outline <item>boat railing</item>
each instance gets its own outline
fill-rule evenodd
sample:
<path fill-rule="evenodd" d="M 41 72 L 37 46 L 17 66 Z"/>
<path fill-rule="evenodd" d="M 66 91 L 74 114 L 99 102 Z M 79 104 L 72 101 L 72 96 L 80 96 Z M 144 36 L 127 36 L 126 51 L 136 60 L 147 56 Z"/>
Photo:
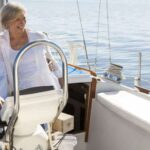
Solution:
<path fill-rule="evenodd" d="M 134 79 L 134 84 L 135 88 L 136 88 L 141 92 L 148 94 L 150 93 L 150 89 L 147 88 L 142 85 L 141 71 L 142 69 L 142 54 L 140 51 L 138 54 L 138 74 Z"/>
<path fill-rule="evenodd" d="M 63 100 L 64 100 L 60 107 L 59 107 L 60 109 L 58 113 L 58 116 L 66 104 L 67 103 L 68 95 L 68 83 L 67 66 L 67 61 L 64 54 L 59 46 L 49 41 L 43 40 L 38 40 L 27 44 L 22 48 L 21 49 L 17 55 L 14 63 L 13 70 L 13 77 L 14 95 L 14 110 L 11 118 L 8 124 L 8 125 L 5 136 L 4 135 L 3 141 L 7 141 L 6 137 L 7 138 L 10 137 L 12 135 L 14 126 L 18 116 L 19 112 L 20 105 L 19 96 L 19 88 L 18 71 L 18 67 L 22 57 L 23 57 L 24 54 L 32 48 L 36 46 L 43 45 L 50 47 L 56 50 L 60 56 L 62 61 L 63 77 L 63 88 L 62 86 L 63 92 Z"/>

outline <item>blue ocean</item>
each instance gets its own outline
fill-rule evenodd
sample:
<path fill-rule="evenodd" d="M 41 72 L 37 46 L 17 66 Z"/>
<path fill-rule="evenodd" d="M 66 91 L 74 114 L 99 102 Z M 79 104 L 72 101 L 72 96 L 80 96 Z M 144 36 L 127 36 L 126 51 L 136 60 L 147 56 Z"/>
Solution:
<path fill-rule="evenodd" d="M 123 66 L 123 72 L 126 78 L 123 83 L 133 87 L 133 80 L 138 74 L 139 53 L 142 53 L 142 57 L 141 76 L 144 86 L 150 87 L 150 0 L 108 0 L 108 4 L 106 0 L 78 0 L 80 9 L 81 21 L 83 28 L 86 44 L 87 46 L 88 60 L 91 66 L 95 66 L 100 73 L 105 71 L 109 65 L 109 60 L 111 57 L 111 62 L 119 65 Z M 85 51 L 79 45 L 83 46 L 83 41 L 78 9 L 77 4 L 77 0 L 10 0 L 13 1 L 18 1 L 25 5 L 27 12 L 27 26 L 35 30 L 42 31 L 48 33 L 50 40 L 54 42 L 60 46 L 66 55 L 69 62 L 70 47 L 73 45 L 78 45 L 78 63 L 82 64 L 86 64 L 86 58 Z"/>

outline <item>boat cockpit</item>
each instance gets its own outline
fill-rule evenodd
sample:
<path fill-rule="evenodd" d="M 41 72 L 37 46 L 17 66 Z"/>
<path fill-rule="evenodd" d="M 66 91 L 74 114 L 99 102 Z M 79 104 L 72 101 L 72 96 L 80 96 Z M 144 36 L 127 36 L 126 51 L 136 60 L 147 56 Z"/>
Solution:
<path fill-rule="evenodd" d="M 68 63 L 62 49 L 56 44 L 46 40 L 39 40 L 29 43 L 20 50 L 15 60 L 13 71 L 14 92 L 11 97 L 7 97 L 1 109 L 0 116 L 1 116 L 0 125 L 1 129 L 3 128 L 0 141 L 0 149 L 5 150 L 58 150 L 127 150 L 150 150 L 150 116 L 149 118 L 150 110 L 150 96 L 134 88 L 128 87 L 121 84 L 122 75 L 121 73 L 122 67 L 114 64 L 110 64 L 110 68 L 102 75 L 98 75 L 93 71 Z M 53 87 L 44 87 L 32 88 L 21 91 L 18 88 L 18 67 L 22 57 L 29 49 L 38 45 L 45 45 L 51 47 L 57 51 L 62 61 L 63 81 L 62 89 L 54 90 Z M 0 1 L 0 7 L 4 5 L 8 1 Z"/>

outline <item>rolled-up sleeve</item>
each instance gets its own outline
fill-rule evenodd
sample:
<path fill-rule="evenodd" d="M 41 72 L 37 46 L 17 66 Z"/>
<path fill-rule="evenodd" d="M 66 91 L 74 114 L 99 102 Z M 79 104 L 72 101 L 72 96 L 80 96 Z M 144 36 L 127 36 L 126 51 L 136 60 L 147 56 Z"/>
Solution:
<path fill-rule="evenodd" d="M 1 47 L 0 49 L 0 97 L 4 98 L 5 99 L 8 95 L 8 88 L 7 79 L 7 75 L 5 66 L 3 58 L 1 52 Z"/>

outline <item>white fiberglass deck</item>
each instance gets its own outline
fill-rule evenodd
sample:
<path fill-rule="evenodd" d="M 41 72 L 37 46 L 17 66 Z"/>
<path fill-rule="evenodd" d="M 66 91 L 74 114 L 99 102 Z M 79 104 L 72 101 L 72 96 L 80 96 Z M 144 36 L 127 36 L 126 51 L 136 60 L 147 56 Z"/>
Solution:
<path fill-rule="evenodd" d="M 111 92 L 99 93 L 97 96 L 97 97 L 100 102 L 101 103 L 111 110 L 115 112 L 122 117 L 123 117 L 128 120 L 141 127 L 144 129 L 145 129 L 150 132 L 150 101 L 147 99 L 138 96 L 133 94 L 126 91 L 117 91 L 115 92 Z"/>
<path fill-rule="evenodd" d="M 150 148 L 150 101 L 150 97 L 142 94 L 131 91 L 130 93 L 130 91 L 120 90 L 122 91 L 104 92 L 98 93 L 96 98 L 93 102 L 91 118 L 89 137 L 89 141 L 88 143 L 87 150 L 123 150 L 149 150 Z"/>

